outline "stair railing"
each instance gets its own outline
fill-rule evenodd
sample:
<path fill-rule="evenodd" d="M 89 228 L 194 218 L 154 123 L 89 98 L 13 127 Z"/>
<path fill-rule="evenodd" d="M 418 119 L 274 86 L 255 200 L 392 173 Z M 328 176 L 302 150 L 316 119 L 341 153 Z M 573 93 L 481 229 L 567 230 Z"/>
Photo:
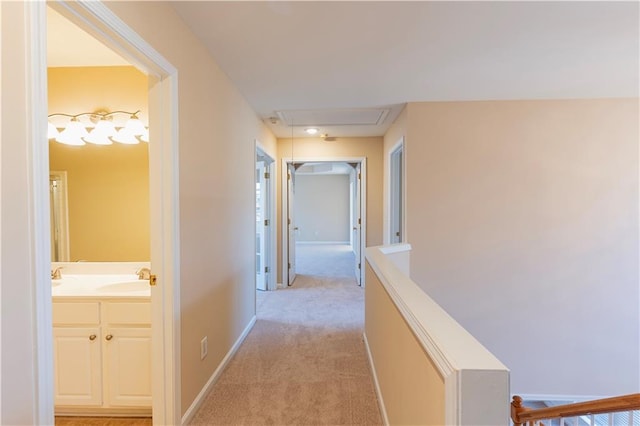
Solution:
<path fill-rule="evenodd" d="M 561 422 L 558 424 L 586 424 L 597 425 L 594 416 L 601 414 L 628 412 L 628 420 L 627 424 L 621 425 L 617 421 L 614 423 L 612 414 L 610 415 L 608 424 L 614 426 L 636 426 L 634 419 L 634 411 L 640 410 L 640 393 L 620 396 L 596 400 L 542 408 L 537 409 L 533 409 L 523 406 L 523 399 L 519 396 L 514 396 L 511 405 L 511 418 L 515 426 L 532 426 L 543 425 L 542 420 L 562 419 L 575 418 L 575 423 Z M 580 423 L 578 419 L 586 417 L 587 421 Z M 553 424 L 550 422 L 545 425 Z"/>

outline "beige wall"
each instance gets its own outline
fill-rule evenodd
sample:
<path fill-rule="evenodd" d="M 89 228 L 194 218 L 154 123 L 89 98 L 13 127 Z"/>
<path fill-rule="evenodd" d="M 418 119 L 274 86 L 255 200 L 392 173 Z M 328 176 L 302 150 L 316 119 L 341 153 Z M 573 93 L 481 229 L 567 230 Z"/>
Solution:
<path fill-rule="evenodd" d="M 323 241 L 328 242 L 349 242 L 351 237 L 350 216 L 350 175 L 342 175 L 296 174 L 296 193 L 294 203 L 295 226 L 299 228 L 296 240 L 303 242 Z"/>
<path fill-rule="evenodd" d="M 106 146 L 88 144 L 80 147 L 66 145 L 53 141 L 49 141 L 50 171 L 67 171 L 68 187 L 70 261 L 149 261 L 149 187 L 148 144 L 126 145 L 116 143 Z M 75 114 L 103 109 L 110 111 L 122 110 L 134 112 L 141 109 L 140 117 L 146 124 L 148 83 L 146 75 L 132 67 L 75 67 L 71 68 L 48 68 L 48 92 L 49 114 L 62 113 Z M 117 119 L 126 120 L 128 116 L 118 114 Z"/>
<path fill-rule="evenodd" d="M 371 356 L 390 425 L 445 425 L 445 386 L 444 379 L 407 324 L 367 260 L 366 264 L 365 313 L 365 332 Z"/>
<path fill-rule="evenodd" d="M 413 247 L 411 277 L 512 370 L 512 392 L 525 394 L 604 395 L 637 392 L 639 372 L 638 205 L 638 99 L 598 100 L 414 103 L 408 104 L 407 161 L 407 203 L 408 239 Z"/>
<path fill-rule="evenodd" d="M 366 203 L 367 211 L 367 246 L 373 246 L 382 244 L 382 141 L 382 137 L 363 137 L 359 138 L 339 138 L 335 141 L 328 142 L 318 138 L 278 139 L 278 150 L 277 208 L 278 226 L 277 230 L 278 248 L 278 282 L 282 283 L 282 276 L 280 268 L 282 264 L 282 214 L 281 209 L 282 159 L 311 158 L 325 158 L 329 160 L 333 158 L 367 158 L 367 199 Z"/>
<path fill-rule="evenodd" d="M 275 154 L 275 140 L 203 46 L 187 28 L 168 3 L 156 2 L 111 2 L 107 5 L 178 69 L 180 182 L 181 336 L 182 412 L 187 409 L 255 314 L 255 200 L 254 175 L 256 138 L 271 154 Z M 208 335 L 208 357 L 200 361 L 200 339 Z"/>

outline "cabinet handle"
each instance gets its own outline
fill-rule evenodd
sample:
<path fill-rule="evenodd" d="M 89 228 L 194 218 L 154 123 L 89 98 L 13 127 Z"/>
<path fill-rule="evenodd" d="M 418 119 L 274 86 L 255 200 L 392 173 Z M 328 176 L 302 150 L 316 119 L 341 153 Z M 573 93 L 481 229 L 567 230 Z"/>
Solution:
<path fill-rule="evenodd" d="M 110 334 L 105 337 L 107 341 L 108 341 L 112 340 L 113 336 L 113 335 Z"/>
<path fill-rule="evenodd" d="M 94 334 L 93 334 L 89 336 L 89 340 L 92 341 L 93 341 L 98 337 Z"/>

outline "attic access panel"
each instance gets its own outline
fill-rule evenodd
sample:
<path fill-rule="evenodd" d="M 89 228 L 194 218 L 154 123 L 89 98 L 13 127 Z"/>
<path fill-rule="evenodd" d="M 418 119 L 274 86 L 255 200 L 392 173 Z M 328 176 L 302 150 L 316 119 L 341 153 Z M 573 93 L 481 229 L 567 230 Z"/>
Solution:
<path fill-rule="evenodd" d="M 281 121 L 285 123 L 289 126 L 337 126 L 360 125 L 378 125 L 383 123 L 390 110 L 387 108 L 354 108 L 352 109 L 337 109 L 315 110 L 298 110 L 278 111 L 277 114 Z"/>

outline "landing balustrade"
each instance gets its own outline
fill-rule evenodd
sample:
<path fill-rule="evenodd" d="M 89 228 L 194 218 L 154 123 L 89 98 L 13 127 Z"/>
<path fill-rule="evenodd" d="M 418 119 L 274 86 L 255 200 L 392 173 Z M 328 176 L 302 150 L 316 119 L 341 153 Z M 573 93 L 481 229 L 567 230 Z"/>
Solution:
<path fill-rule="evenodd" d="M 506 425 L 511 423 L 515 426 L 640 426 L 640 394 L 635 394 L 535 409 L 526 407 L 521 396 L 514 396 L 509 412 L 509 370 L 409 278 L 410 247 L 407 243 L 382 247 L 367 248 L 366 255 L 365 320 L 364 337 L 374 378 L 380 406 L 385 424 L 438 425 Z"/>
<path fill-rule="evenodd" d="M 523 400 L 520 396 L 514 396 L 511 405 L 511 418 L 514 426 L 640 426 L 640 394 L 629 394 L 615 397 L 535 409 L 528 408 L 524 405 Z"/>
<path fill-rule="evenodd" d="M 385 425 L 505 425 L 509 424 L 509 370 L 408 277 L 410 245 L 367 248 L 365 299 L 365 340 Z"/>

